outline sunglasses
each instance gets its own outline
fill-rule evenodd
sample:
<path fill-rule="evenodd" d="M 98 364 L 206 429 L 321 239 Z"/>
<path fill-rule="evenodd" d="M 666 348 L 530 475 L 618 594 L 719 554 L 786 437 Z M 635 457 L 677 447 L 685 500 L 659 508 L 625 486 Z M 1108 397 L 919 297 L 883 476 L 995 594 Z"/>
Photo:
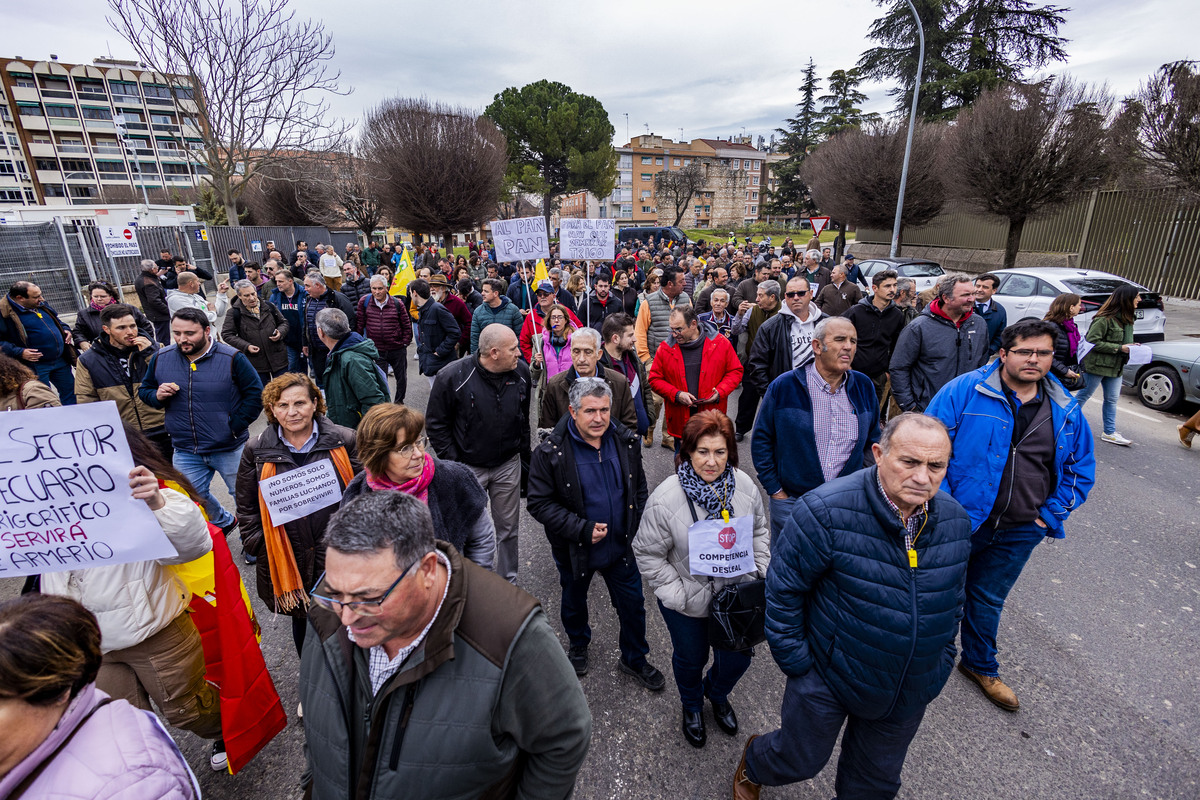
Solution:
<path fill-rule="evenodd" d="M 786 297 L 790 299 L 793 299 L 806 296 L 809 293 L 808 290 L 799 290 L 797 291 L 790 291 L 785 293 Z"/>

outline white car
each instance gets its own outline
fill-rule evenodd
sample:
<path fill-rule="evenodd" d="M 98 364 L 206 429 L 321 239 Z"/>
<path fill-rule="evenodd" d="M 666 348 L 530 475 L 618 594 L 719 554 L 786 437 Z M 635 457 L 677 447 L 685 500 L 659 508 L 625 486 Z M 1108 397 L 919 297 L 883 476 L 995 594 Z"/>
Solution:
<path fill-rule="evenodd" d="M 867 258 L 861 261 L 859 267 L 865 281 L 869 287 L 871 277 L 877 272 L 888 270 L 896 271 L 901 278 L 909 278 L 913 280 L 918 294 L 934 286 L 945 273 L 938 263 L 926 259 L 882 257 L 878 258 Z"/>
<path fill-rule="evenodd" d="M 1118 286 L 1126 284 L 1134 286 L 1141 292 L 1141 301 L 1135 312 L 1134 339 L 1138 342 L 1162 341 L 1165 337 L 1165 316 L 1161 297 L 1135 282 L 1106 272 L 1065 268 L 1030 268 L 1022 269 L 997 270 L 992 273 L 1000 279 L 1000 284 L 993 298 L 1005 308 L 1009 324 L 1028 319 L 1043 319 L 1055 297 L 1064 293 L 1075 293 L 1083 298 L 1083 311 L 1074 319 L 1081 335 L 1085 334 L 1095 313 Z"/>

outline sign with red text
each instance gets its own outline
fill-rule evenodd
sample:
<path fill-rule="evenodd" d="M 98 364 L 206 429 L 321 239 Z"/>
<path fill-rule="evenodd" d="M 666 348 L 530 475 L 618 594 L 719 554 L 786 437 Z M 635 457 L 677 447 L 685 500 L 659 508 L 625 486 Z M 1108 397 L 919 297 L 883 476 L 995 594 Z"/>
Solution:
<path fill-rule="evenodd" d="M 177 552 L 145 501 L 133 499 L 128 481 L 133 462 L 115 402 L 98 403 L 0 413 L 0 578 L 88 568 L 175 557 Z"/>
<path fill-rule="evenodd" d="M 688 530 L 690 571 L 692 575 L 729 578 L 757 571 L 753 550 L 753 518 L 749 516 L 732 517 L 727 523 L 721 518 L 697 521 L 690 526 Z"/>
<path fill-rule="evenodd" d="M 123 257 L 140 257 L 140 249 L 137 239 L 136 228 L 131 226 L 100 226 L 102 241 L 107 254 L 112 258 Z"/>
<path fill-rule="evenodd" d="M 614 255 L 616 231 L 616 219 L 594 219 L 562 218 L 560 222 L 560 257 L 565 260 L 598 260 L 611 261 Z"/>

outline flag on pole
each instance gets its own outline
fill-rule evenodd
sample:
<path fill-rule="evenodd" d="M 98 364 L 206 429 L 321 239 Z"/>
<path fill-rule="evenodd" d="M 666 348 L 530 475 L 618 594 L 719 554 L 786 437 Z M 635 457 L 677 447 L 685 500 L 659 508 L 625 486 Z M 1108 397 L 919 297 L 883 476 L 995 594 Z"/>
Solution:
<path fill-rule="evenodd" d="M 389 294 L 393 296 L 399 296 L 404 294 L 407 287 L 408 283 L 416 278 L 411 253 L 407 248 L 403 248 L 400 263 L 389 290 Z"/>
<path fill-rule="evenodd" d="M 548 280 L 548 271 L 544 260 L 539 258 L 536 263 L 534 279 L 534 286 L 536 287 L 542 280 Z"/>

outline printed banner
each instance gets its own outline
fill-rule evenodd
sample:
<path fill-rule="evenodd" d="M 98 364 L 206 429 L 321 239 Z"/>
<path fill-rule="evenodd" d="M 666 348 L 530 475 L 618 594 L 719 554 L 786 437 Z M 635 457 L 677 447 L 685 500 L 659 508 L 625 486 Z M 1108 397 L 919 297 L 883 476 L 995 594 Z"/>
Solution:
<path fill-rule="evenodd" d="M 726 578 L 755 572 L 757 568 L 753 552 L 753 521 L 751 516 L 733 517 L 728 524 L 721 519 L 701 520 L 692 524 L 688 530 L 690 573 L 697 576 Z"/>

